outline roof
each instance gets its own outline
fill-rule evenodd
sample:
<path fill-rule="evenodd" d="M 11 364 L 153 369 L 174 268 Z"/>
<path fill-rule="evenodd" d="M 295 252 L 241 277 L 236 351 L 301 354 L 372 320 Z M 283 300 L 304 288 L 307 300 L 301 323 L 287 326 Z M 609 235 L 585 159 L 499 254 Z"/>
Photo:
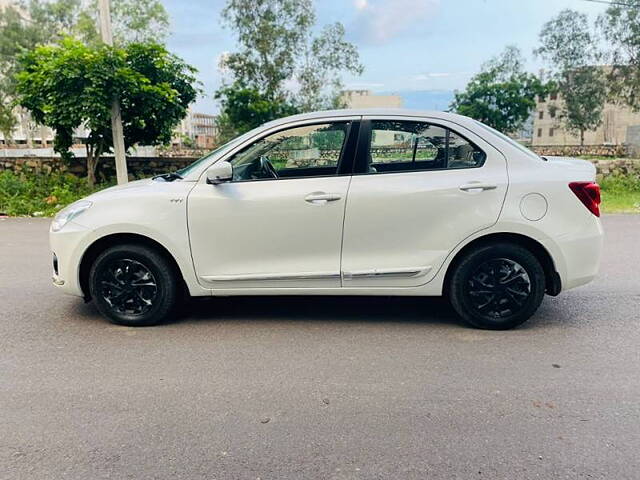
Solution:
<path fill-rule="evenodd" d="M 298 121 L 312 120 L 317 118 L 336 117 L 367 116 L 403 116 L 435 118 L 454 121 L 458 123 L 470 121 L 467 117 L 452 113 L 439 111 L 426 111 L 407 109 L 383 108 L 368 108 L 364 109 L 345 109 L 321 111 L 312 112 L 295 115 L 275 120 L 264 125 L 265 128 Z"/>

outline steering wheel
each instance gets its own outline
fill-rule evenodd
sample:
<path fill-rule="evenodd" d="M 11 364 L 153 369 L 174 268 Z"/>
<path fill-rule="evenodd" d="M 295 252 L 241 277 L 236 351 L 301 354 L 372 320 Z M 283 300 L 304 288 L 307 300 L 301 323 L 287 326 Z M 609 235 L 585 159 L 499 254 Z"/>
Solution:
<path fill-rule="evenodd" d="M 270 176 L 275 179 L 279 178 L 276 170 L 272 164 L 269 160 L 268 157 L 263 155 L 264 156 L 260 156 L 259 161 L 260 170 L 266 174 L 266 175 Z"/>

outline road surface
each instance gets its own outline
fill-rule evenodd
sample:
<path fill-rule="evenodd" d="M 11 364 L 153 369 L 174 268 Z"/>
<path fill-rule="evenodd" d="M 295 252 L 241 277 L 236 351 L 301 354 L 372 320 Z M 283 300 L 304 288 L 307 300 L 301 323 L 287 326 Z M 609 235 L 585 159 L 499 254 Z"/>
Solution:
<path fill-rule="evenodd" d="M 262 298 L 210 299 L 199 301 L 178 322 L 160 327 L 133 329 L 106 324 L 92 305 L 60 294 L 50 283 L 50 256 L 47 246 L 48 221 L 37 219 L 0 219 L 0 479 L 388 479 L 535 479 L 581 478 L 638 479 L 640 469 L 640 216 L 605 216 L 607 236 L 601 276 L 591 285 L 545 300 L 539 312 L 526 326 L 510 332 L 476 331 L 458 325 L 450 308 L 441 300 L 377 298 Z"/>

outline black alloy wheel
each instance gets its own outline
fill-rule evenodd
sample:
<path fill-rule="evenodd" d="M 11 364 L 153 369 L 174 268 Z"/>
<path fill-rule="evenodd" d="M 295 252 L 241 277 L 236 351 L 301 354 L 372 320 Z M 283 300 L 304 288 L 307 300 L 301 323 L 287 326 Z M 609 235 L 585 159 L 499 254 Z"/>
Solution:
<path fill-rule="evenodd" d="M 149 268 L 135 260 L 126 258 L 121 260 L 117 259 L 106 265 L 100 272 L 98 279 L 101 297 L 116 313 L 131 315 L 142 315 L 150 311 L 157 296 L 158 290 L 155 278 Z"/>
<path fill-rule="evenodd" d="M 545 291 L 545 275 L 541 263 L 533 253 L 523 246 L 509 243 L 484 244 L 469 252 L 453 266 L 453 270 L 449 279 L 448 292 L 451 303 L 458 314 L 465 322 L 477 328 L 497 330 L 503 330 L 515 327 L 525 322 L 536 312 L 543 299 Z"/>
<path fill-rule="evenodd" d="M 512 260 L 504 258 L 500 258 L 487 261 L 481 264 L 471 276 L 464 291 L 468 301 L 478 313 L 497 319 L 504 318 L 518 313 L 524 306 L 532 291 L 531 282 L 525 269 L 518 263 Z"/>
<path fill-rule="evenodd" d="M 135 244 L 124 244 L 110 247 L 99 255 L 93 263 L 89 276 L 89 285 L 91 296 L 100 312 L 113 323 L 130 326 L 145 326 L 154 325 L 166 321 L 173 312 L 178 299 L 178 273 L 169 260 L 160 252 L 147 246 Z"/>

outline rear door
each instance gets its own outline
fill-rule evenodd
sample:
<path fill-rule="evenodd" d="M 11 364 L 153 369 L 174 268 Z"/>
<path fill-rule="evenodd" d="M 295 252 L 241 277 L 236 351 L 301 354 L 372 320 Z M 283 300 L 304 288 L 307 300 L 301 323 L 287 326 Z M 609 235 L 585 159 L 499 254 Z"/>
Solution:
<path fill-rule="evenodd" d="M 343 287 L 410 287 L 423 285 L 433 278 L 453 248 L 469 236 L 496 223 L 504 201 L 508 184 L 506 161 L 502 154 L 472 132 L 456 124 L 440 120 L 421 120 L 410 117 L 368 117 L 363 121 L 355 175 L 351 181 L 346 210 L 342 257 Z"/>

